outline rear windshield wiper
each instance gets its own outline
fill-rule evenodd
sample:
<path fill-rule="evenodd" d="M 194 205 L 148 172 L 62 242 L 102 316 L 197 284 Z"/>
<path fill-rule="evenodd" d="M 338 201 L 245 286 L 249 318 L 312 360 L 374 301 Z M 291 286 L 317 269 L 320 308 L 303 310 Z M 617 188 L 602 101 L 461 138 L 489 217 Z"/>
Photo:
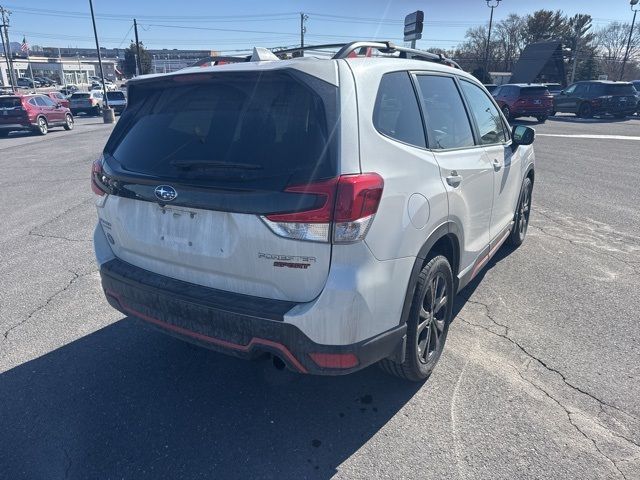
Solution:
<path fill-rule="evenodd" d="M 181 168 L 190 168 L 194 167 L 199 168 L 214 169 L 218 168 L 223 169 L 258 170 L 264 169 L 262 165 L 242 163 L 235 163 L 206 160 L 174 160 L 169 162 L 169 164 Z"/>

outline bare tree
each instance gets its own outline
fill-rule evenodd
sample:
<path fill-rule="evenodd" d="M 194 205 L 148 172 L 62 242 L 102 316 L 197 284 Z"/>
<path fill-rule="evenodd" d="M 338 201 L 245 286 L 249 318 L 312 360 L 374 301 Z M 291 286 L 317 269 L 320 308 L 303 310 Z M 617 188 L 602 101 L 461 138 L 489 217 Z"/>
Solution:
<path fill-rule="evenodd" d="M 508 17 L 501 21 L 496 26 L 496 39 L 499 45 L 499 49 L 498 56 L 502 62 L 504 71 L 511 71 L 516 61 L 524 47 L 524 30 L 526 23 L 525 19 L 514 13 L 510 13 Z"/>
<path fill-rule="evenodd" d="M 603 73 L 607 75 L 611 79 L 617 79 L 620 73 L 625 53 L 630 27 L 629 23 L 613 22 L 601 29 L 597 33 L 596 38 L 598 49 L 600 56 L 600 66 Z M 638 58 L 640 55 L 640 29 L 636 28 L 634 30 L 630 45 L 628 63 L 631 67 L 625 75 L 625 77 L 630 79 L 637 67 Z"/>

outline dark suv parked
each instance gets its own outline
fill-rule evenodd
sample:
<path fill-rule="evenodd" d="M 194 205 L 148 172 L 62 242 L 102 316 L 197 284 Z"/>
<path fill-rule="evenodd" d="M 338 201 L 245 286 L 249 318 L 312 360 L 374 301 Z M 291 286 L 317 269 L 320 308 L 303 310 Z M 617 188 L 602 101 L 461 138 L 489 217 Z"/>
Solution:
<path fill-rule="evenodd" d="M 628 82 L 600 81 L 581 81 L 573 84 L 554 97 L 554 112 L 563 112 L 574 113 L 581 118 L 589 118 L 596 115 L 610 114 L 618 118 L 622 118 L 628 115 L 632 115 L 637 109 L 637 93 L 632 83 Z"/>

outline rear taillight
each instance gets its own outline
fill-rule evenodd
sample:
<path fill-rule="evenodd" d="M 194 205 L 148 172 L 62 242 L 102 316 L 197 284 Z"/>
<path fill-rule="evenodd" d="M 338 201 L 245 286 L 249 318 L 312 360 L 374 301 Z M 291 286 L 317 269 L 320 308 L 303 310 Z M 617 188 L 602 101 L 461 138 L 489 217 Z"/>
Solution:
<path fill-rule="evenodd" d="M 102 157 L 94 161 L 92 165 L 91 176 L 91 185 L 92 191 L 96 194 L 101 196 L 105 195 L 106 191 L 100 186 L 105 184 L 103 184 L 103 179 Z"/>
<path fill-rule="evenodd" d="M 93 106 L 95 106 L 97 102 L 95 99 L 91 98 L 90 100 L 90 104 Z"/>
<path fill-rule="evenodd" d="M 273 232 L 283 237 L 301 240 L 329 242 L 333 230 L 333 243 L 349 243 L 364 239 L 377 211 L 384 185 L 383 179 L 376 173 L 365 173 L 367 174 L 345 175 L 331 180 L 289 187 L 284 191 L 295 193 L 314 194 L 320 197 L 319 206 L 311 210 L 292 213 L 269 215 L 262 218 Z"/>

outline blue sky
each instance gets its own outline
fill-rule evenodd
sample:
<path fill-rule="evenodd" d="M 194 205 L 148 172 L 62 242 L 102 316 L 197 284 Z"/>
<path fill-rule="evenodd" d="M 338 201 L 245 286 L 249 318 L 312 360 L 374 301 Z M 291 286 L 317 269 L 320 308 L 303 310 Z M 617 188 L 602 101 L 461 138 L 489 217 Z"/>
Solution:
<path fill-rule="evenodd" d="M 133 37 L 132 18 L 138 18 L 140 39 L 150 48 L 178 48 L 211 49 L 228 52 L 256 45 L 269 47 L 295 45 L 299 42 L 299 12 L 308 13 L 306 43 L 324 43 L 373 38 L 401 41 L 403 18 L 407 14 L 420 8 L 425 12 L 425 29 L 422 40 L 418 41 L 418 48 L 439 47 L 448 49 L 461 41 L 467 28 L 488 22 L 489 11 L 484 0 L 325 0 L 321 1 L 301 0 L 264 1 L 260 0 L 213 1 L 209 0 L 170 1 L 134 0 L 93 0 L 102 46 L 109 47 L 126 47 Z M 24 35 L 30 44 L 66 47 L 93 47 L 94 43 L 87 0 L 64 0 L 58 3 L 47 0 L 11 0 L 3 5 L 12 11 L 10 33 L 11 41 L 21 41 Z M 562 9 L 566 14 L 587 13 L 593 15 L 595 28 L 614 20 L 630 22 L 632 14 L 627 0 L 502 0 L 495 12 L 495 21 L 513 12 L 525 14 L 539 8 Z"/>

